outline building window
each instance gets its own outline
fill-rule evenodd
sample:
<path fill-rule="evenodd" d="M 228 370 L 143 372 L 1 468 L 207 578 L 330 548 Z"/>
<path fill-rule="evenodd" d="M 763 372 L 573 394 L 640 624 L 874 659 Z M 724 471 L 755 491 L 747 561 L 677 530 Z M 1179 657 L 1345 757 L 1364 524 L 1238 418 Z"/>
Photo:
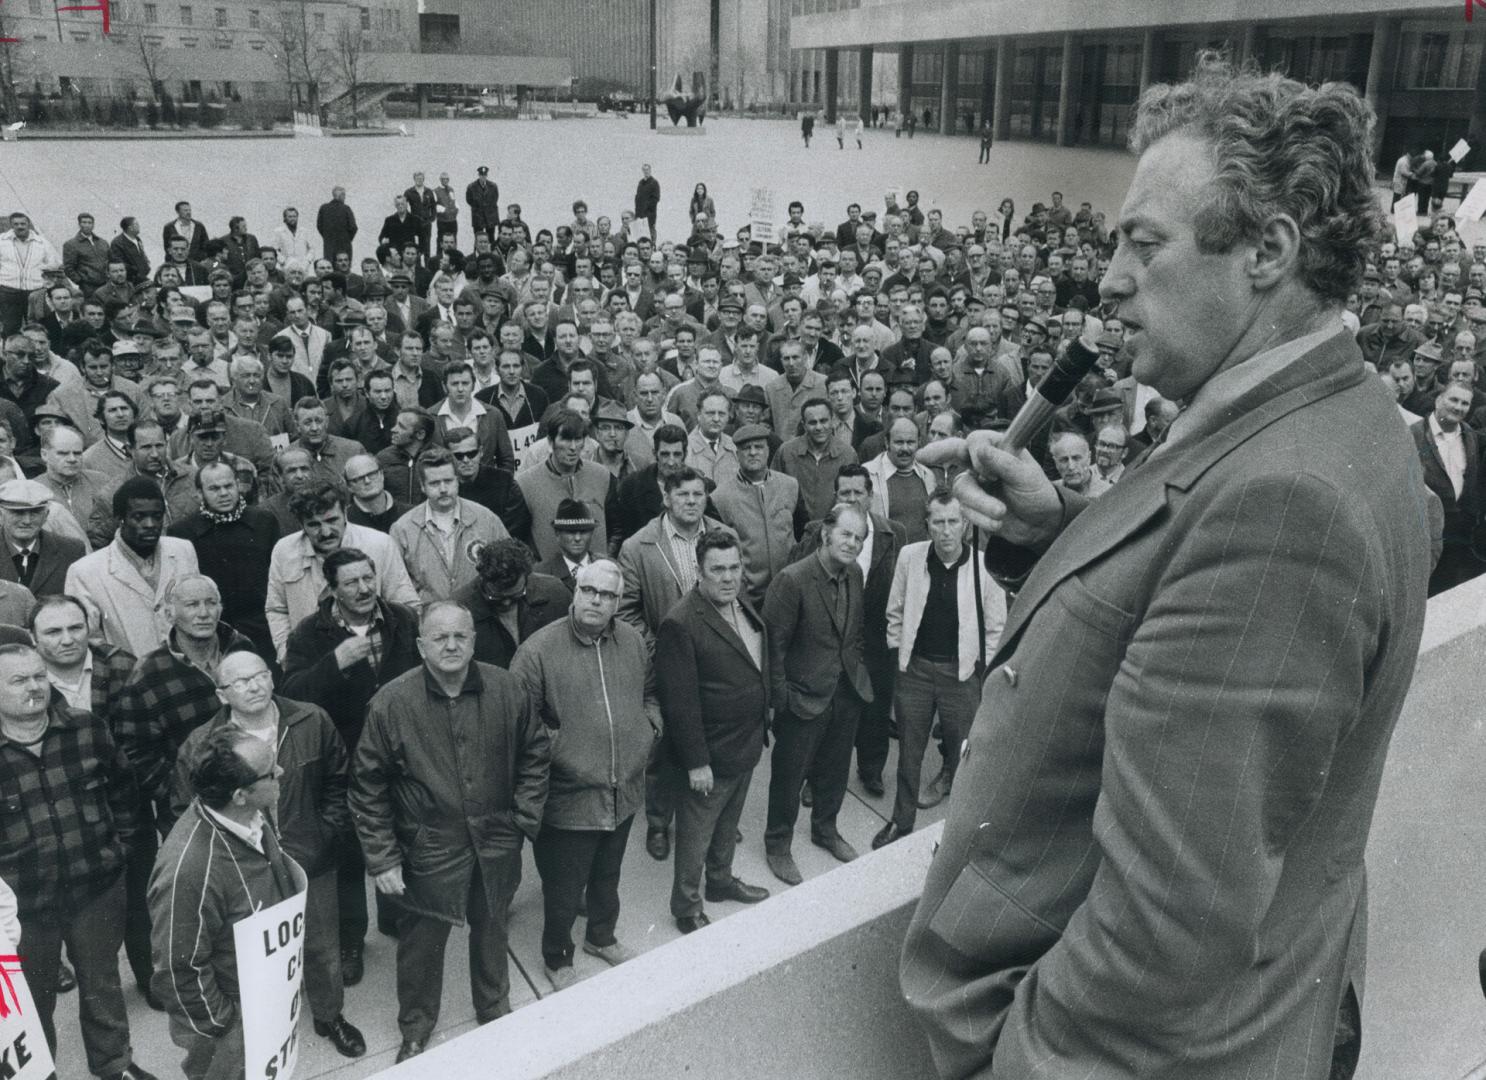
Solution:
<path fill-rule="evenodd" d="M 323 32 L 326 28 L 326 20 L 324 12 L 315 12 L 313 15 L 313 27 L 316 32 Z"/>
<path fill-rule="evenodd" d="M 224 28 L 228 26 L 228 16 L 227 9 L 222 7 L 214 8 L 214 25 L 219 28 Z"/>
<path fill-rule="evenodd" d="M 40 15 L 43 13 L 41 0 L 29 0 L 28 7 L 29 13 L 33 15 Z"/>
<path fill-rule="evenodd" d="M 938 83 L 942 80 L 943 60 L 942 51 L 938 50 L 915 48 L 913 55 L 913 63 L 912 74 L 914 83 Z"/>
<path fill-rule="evenodd" d="M 193 8 L 189 5 L 182 5 L 179 10 L 180 12 L 180 21 L 182 26 L 190 26 L 194 25 L 193 18 Z"/>
<path fill-rule="evenodd" d="M 248 25 L 250 29 L 260 29 L 260 13 L 258 9 L 249 9 L 248 14 Z"/>
<path fill-rule="evenodd" d="M 1404 89 L 1466 89 L 1474 86 L 1482 55 L 1481 43 L 1463 31 L 1441 32 L 1407 32 L 1401 35 L 1399 55 L 1398 84 Z"/>
<path fill-rule="evenodd" d="M 144 19 L 147 24 L 154 24 L 158 23 L 158 8 L 156 4 L 152 3 L 146 3 L 143 5 L 144 13 Z"/>
<path fill-rule="evenodd" d="M 958 65 L 958 82 L 960 86 L 979 84 L 983 81 L 985 69 L 985 54 L 981 52 L 964 50 L 960 55 Z"/>
<path fill-rule="evenodd" d="M 369 31 L 372 27 L 371 10 L 365 6 L 360 9 L 360 26 L 363 31 Z"/>

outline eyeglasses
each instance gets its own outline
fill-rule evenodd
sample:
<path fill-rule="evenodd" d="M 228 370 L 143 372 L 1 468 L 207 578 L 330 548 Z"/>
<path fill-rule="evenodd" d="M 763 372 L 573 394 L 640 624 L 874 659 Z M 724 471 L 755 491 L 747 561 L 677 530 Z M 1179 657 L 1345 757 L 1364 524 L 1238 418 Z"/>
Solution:
<path fill-rule="evenodd" d="M 470 461 L 479 458 L 481 452 L 478 449 L 470 451 L 450 451 L 450 456 L 456 460 L 461 461 Z"/>
<path fill-rule="evenodd" d="M 242 786 L 249 787 L 263 781 L 277 779 L 283 775 L 284 769 L 276 763 L 269 772 L 255 776 L 248 784 Z"/>
<path fill-rule="evenodd" d="M 240 693 L 244 692 L 251 686 L 265 680 L 271 681 L 271 673 L 265 669 L 248 676 L 238 678 L 219 684 L 218 688 L 225 690 L 229 689 Z"/>
<path fill-rule="evenodd" d="M 620 593 L 609 590 L 600 590 L 588 585 L 577 585 L 576 592 L 587 599 L 599 601 L 604 603 L 617 602 L 620 598 Z"/>
<path fill-rule="evenodd" d="M 356 477 L 347 476 L 346 480 L 349 485 L 354 485 L 371 480 L 382 474 L 383 470 L 377 469 L 373 471 Z"/>

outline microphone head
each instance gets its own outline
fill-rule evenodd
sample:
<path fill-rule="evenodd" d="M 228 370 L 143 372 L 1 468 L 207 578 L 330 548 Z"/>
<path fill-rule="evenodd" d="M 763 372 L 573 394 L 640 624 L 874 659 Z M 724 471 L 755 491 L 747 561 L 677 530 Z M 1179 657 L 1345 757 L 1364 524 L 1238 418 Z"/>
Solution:
<path fill-rule="evenodd" d="M 1087 348 L 1078 338 L 1068 345 L 1036 388 L 1036 392 L 1056 407 L 1061 406 L 1069 397 L 1075 388 L 1094 368 L 1099 358 L 1098 350 Z"/>

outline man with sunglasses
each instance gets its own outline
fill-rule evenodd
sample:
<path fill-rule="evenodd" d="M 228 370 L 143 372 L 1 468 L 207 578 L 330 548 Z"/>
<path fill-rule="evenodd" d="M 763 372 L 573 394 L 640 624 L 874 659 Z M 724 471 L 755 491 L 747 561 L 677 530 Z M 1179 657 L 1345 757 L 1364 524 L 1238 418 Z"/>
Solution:
<path fill-rule="evenodd" d="M 324 709 L 275 694 L 273 674 L 259 654 L 233 651 L 222 658 L 216 669 L 216 697 L 223 707 L 187 737 L 178 754 L 171 782 L 171 810 L 178 816 L 187 812 L 192 796 L 190 770 L 203 745 L 216 732 L 230 728 L 241 730 L 273 749 L 277 764 L 272 768 L 278 800 L 267 808 L 277 826 L 284 852 L 293 857 L 308 878 L 303 958 L 304 986 L 316 1034 L 329 1039 L 343 1057 L 358 1058 L 366 1051 L 363 1035 L 343 1016 L 344 985 L 339 946 L 336 866 L 338 844 L 351 828 L 346 799 L 349 776 L 347 748 Z"/>
<path fill-rule="evenodd" d="M 484 546 L 476 558 L 478 578 L 456 592 L 452 598 L 470 610 L 476 626 L 475 659 L 507 670 L 518 647 L 540 628 L 567 616 L 572 594 L 559 580 L 536 570 L 528 547 L 513 537 Z"/>

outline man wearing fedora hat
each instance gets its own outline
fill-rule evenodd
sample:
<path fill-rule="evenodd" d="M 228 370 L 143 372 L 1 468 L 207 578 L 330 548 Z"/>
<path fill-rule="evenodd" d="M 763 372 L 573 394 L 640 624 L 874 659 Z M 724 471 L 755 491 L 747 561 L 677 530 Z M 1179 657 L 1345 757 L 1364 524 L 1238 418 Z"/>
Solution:
<path fill-rule="evenodd" d="M 568 498 L 558 504 L 551 526 L 556 539 L 557 550 L 551 556 L 532 567 L 534 571 L 557 579 L 572 594 L 576 572 L 594 560 L 589 548 L 591 538 L 598 522 L 584 501 Z"/>
<path fill-rule="evenodd" d="M 638 470 L 628 454 L 626 448 L 629 432 L 635 426 L 623 406 L 611 400 L 604 400 L 599 405 L 593 421 L 593 433 L 597 444 L 590 454 L 590 459 L 608 469 L 615 484 Z"/>
<path fill-rule="evenodd" d="M 18 583 L 39 597 L 63 592 L 68 569 L 86 554 L 86 547 L 81 540 L 46 527 L 51 499 L 50 489 L 35 480 L 17 478 L 0 484 L 0 566 L 0 580 Z"/>
<path fill-rule="evenodd" d="M 718 516 L 739 535 L 745 594 L 754 605 L 761 604 L 766 590 L 774 575 L 789 562 L 789 555 L 808 519 L 797 479 L 769 468 L 776 438 L 766 424 L 752 423 L 739 427 L 732 437 L 737 450 L 738 468 L 729 474 L 719 475 L 711 499 Z"/>

